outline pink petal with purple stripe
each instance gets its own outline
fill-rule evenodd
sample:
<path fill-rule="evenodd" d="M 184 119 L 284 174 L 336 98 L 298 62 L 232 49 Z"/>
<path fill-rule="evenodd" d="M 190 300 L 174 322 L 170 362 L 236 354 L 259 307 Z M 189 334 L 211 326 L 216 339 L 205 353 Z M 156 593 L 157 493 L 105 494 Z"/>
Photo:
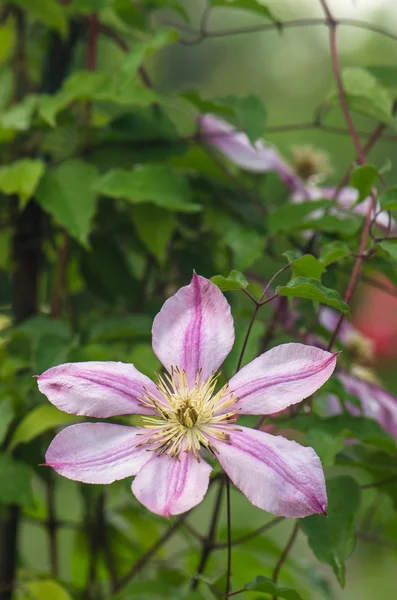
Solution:
<path fill-rule="evenodd" d="M 302 446 L 281 436 L 274 436 L 260 431 L 239 427 L 239 430 L 227 431 L 230 435 L 229 443 L 213 440 L 219 462 L 234 484 L 245 494 L 252 504 L 262 509 L 281 516 L 298 518 L 317 513 L 326 513 L 327 500 L 324 476 L 320 460 L 313 449 Z"/>
<path fill-rule="evenodd" d="M 291 343 L 278 346 L 261 355 L 243 368 L 229 381 L 230 390 L 239 400 L 237 404 L 241 414 L 274 414 L 308 397 L 321 387 L 333 373 L 336 363 L 337 354 L 333 354 L 312 346 L 295 343 Z"/>
<path fill-rule="evenodd" d="M 103 423 L 80 423 L 64 428 L 54 439 L 46 452 L 46 463 L 58 473 L 72 480 L 94 484 L 106 484 L 135 475 L 152 456 L 147 450 L 147 446 L 137 447 L 147 433 L 146 429 Z"/>
<path fill-rule="evenodd" d="M 154 320 L 152 332 L 153 336 L 153 350 L 166 369 L 170 372 L 173 366 L 185 370 L 190 386 L 194 383 L 199 369 L 202 369 L 202 380 L 209 378 L 213 372 L 219 368 L 230 351 L 234 342 L 234 327 L 229 304 L 217 286 L 207 279 L 194 274 L 191 283 L 187 286 L 183 287 L 173 296 L 167 300 Z"/>
<path fill-rule="evenodd" d="M 44 372 L 38 379 L 38 385 L 41 392 L 47 396 L 48 400 L 62 411 L 78 415 L 101 418 L 129 414 L 153 414 L 153 410 L 142 405 L 141 400 L 145 388 L 162 401 L 154 383 L 147 377 L 138 371 L 133 365 L 119 362 L 93 362 L 70 363 L 59 365 Z"/>
<path fill-rule="evenodd" d="M 259 173 L 274 171 L 278 173 L 280 177 L 288 187 L 299 189 L 303 187 L 303 183 L 293 170 L 281 156 L 277 150 L 271 146 L 267 146 L 259 140 L 252 144 L 247 136 L 244 132 L 238 132 L 235 128 L 225 121 L 211 114 L 204 114 L 199 121 L 201 135 L 207 143 L 215 147 L 232 161 L 237 166 L 250 172 Z"/>
<path fill-rule="evenodd" d="M 178 458 L 164 454 L 153 458 L 140 470 L 132 485 L 132 490 L 137 499 L 152 512 L 167 517 L 186 512 L 201 502 L 208 488 L 211 468 L 204 460 L 198 461 L 192 453 L 181 452 Z"/>

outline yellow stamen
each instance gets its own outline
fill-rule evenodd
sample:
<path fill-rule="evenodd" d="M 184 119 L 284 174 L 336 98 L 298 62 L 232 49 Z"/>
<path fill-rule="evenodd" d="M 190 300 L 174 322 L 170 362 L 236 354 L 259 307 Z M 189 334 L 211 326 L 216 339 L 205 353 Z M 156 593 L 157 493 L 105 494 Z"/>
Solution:
<path fill-rule="evenodd" d="M 210 439 L 226 442 L 230 436 L 222 428 L 235 422 L 238 410 L 235 406 L 238 400 L 229 390 L 226 384 L 221 390 L 215 393 L 218 375 L 214 375 L 205 381 L 201 381 L 201 371 L 198 372 L 194 384 L 190 386 L 185 372 L 177 368 L 173 368 L 171 375 L 158 376 L 157 389 L 161 397 L 161 400 L 146 389 L 141 403 L 145 406 L 154 409 L 159 417 L 142 417 L 145 428 L 152 429 L 152 435 L 145 436 L 142 445 L 149 445 L 158 455 L 165 454 L 176 456 L 182 451 L 188 452 L 192 451 L 196 458 L 200 461 L 200 448 L 203 447 L 214 452 Z"/>

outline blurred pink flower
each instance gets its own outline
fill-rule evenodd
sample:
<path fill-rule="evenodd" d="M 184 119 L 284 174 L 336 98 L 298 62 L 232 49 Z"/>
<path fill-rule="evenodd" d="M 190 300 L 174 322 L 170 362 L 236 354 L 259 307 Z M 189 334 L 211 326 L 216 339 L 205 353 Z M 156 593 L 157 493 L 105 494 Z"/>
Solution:
<path fill-rule="evenodd" d="M 355 205 L 359 196 L 358 190 L 352 187 L 343 187 L 337 195 L 337 188 L 333 187 L 327 187 L 307 186 L 304 188 L 296 189 L 292 196 L 292 201 L 297 203 L 309 200 L 327 199 L 334 200 L 346 211 L 351 211 L 359 215 L 366 216 L 370 205 L 372 201 L 370 197 Z M 375 223 L 386 230 L 389 226 L 389 216 L 387 212 L 383 211 L 376 215 Z M 393 230 L 397 227 L 394 220 L 390 218 L 390 229 Z M 331 214 L 338 213 L 337 206 L 332 209 Z"/>
<path fill-rule="evenodd" d="M 153 349 L 168 373 L 155 384 L 132 365 L 118 362 L 70 363 L 51 368 L 38 378 L 39 388 L 56 407 L 73 414 L 102 418 L 135 413 L 142 415 L 143 427 L 134 427 L 103 423 L 80 423 L 65 428 L 55 437 L 46 454 L 46 463 L 67 478 L 88 483 L 106 484 L 135 475 L 132 490 L 138 500 L 154 513 L 167 516 L 186 512 L 202 500 L 208 487 L 211 468 L 201 456 L 202 449 L 212 452 L 233 482 L 254 505 L 279 515 L 297 517 L 324 512 L 326 507 L 326 491 L 321 463 L 314 450 L 283 438 L 235 425 L 238 415 L 248 414 L 259 415 L 276 413 L 308 397 L 330 377 L 336 365 L 336 355 L 310 346 L 291 343 L 278 346 L 263 354 L 240 370 L 223 388 L 216 392 L 217 371 L 232 348 L 234 341 L 234 327 L 229 305 L 222 293 L 211 281 L 194 274 L 192 281 L 167 300 L 153 323 Z"/>
<path fill-rule="evenodd" d="M 303 183 L 293 170 L 274 147 L 265 144 L 259 140 L 252 144 L 246 134 L 238 131 L 231 125 L 227 122 L 211 114 L 204 114 L 199 120 L 200 134 L 201 138 L 221 152 L 231 160 L 234 164 L 247 171 L 257 173 L 263 173 L 273 171 L 277 173 L 288 188 L 297 189 L 303 187 Z"/>

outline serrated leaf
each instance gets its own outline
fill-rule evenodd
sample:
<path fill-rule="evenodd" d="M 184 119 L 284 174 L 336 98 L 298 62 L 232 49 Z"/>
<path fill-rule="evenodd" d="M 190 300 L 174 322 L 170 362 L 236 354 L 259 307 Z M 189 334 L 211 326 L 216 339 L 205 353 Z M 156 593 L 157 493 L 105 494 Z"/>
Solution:
<path fill-rule="evenodd" d="M 4 166 L 0 167 L 0 191 L 6 194 L 17 194 L 23 206 L 34 194 L 45 171 L 45 164 L 40 160 L 25 158 Z"/>
<path fill-rule="evenodd" d="M 136 230 L 139 237 L 161 266 L 164 264 L 166 259 L 168 246 L 175 230 L 177 226 L 177 221 L 175 215 L 171 212 L 162 208 L 146 204 L 135 206 L 132 215 Z"/>
<path fill-rule="evenodd" d="M 314 220 L 310 220 L 305 223 L 305 228 L 326 233 L 336 233 L 350 237 L 356 234 L 361 226 L 362 221 L 359 217 L 351 216 L 342 218 L 331 214 L 327 214 Z"/>
<path fill-rule="evenodd" d="M 5 398 L 0 401 L 0 445 L 3 442 L 7 434 L 8 429 L 13 419 L 14 415 L 14 411 L 11 399 L 9 398 Z"/>
<path fill-rule="evenodd" d="M 349 317 L 349 309 L 346 303 L 343 302 L 338 292 L 322 285 L 316 279 L 312 279 L 301 277 L 296 277 L 288 282 L 288 284 L 284 286 L 280 286 L 276 289 L 277 295 L 304 298 L 325 304 L 334 308 L 342 312 Z"/>
<path fill-rule="evenodd" d="M 51 404 L 45 404 L 35 408 L 24 417 L 17 427 L 11 439 L 8 450 L 11 451 L 21 444 L 28 443 L 47 431 L 63 425 L 67 425 L 77 421 L 78 417 L 66 413 L 61 411 Z"/>
<path fill-rule="evenodd" d="M 282 27 L 282 23 L 276 18 L 268 7 L 264 4 L 256 0 L 210 0 L 210 5 L 214 7 L 219 7 L 240 9 L 249 11 L 257 14 L 268 19 Z"/>
<path fill-rule="evenodd" d="M 68 23 L 63 6 L 55 0 L 16 0 L 18 4 L 24 8 L 33 18 L 41 22 L 48 27 L 57 30 L 65 38 L 68 27 Z"/>
<path fill-rule="evenodd" d="M 33 500 L 31 485 L 32 471 L 28 466 L 21 462 L 15 460 L 10 456 L 6 454 L 0 454 L 0 478 L 1 482 L 0 489 L 0 503 L 23 505 L 31 505 Z"/>
<path fill-rule="evenodd" d="M 240 271 L 232 270 L 227 277 L 222 276 L 218 275 L 211 277 L 211 281 L 217 285 L 221 291 L 229 291 L 245 289 L 248 287 L 249 283 L 245 277 Z"/>
<path fill-rule="evenodd" d="M 326 270 L 324 264 L 313 256 L 308 254 L 306 254 L 296 259 L 292 260 L 291 264 L 292 272 L 294 277 L 307 277 L 315 279 L 320 280 L 322 275 Z"/>
<path fill-rule="evenodd" d="M 374 185 L 377 183 L 379 175 L 376 167 L 372 165 L 367 164 L 367 165 L 358 166 L 353 170 L 350 181 L 351 185 L 358 190 L 359 193 L 358 202 L 360 202 L 369 196 Z"/>
<path fill-rule="evenodd" d="M 306 201 L 301 203 L 293 204 L 288 203 L 275 210 L 268 216 L 267 223 L 270 234 L 284 233 L 289 231 L 293 231 L 300 228 L 309 218 L 315 212 L 325 208 L 329 208 L 332 204 L 330 200 L 322 199 L 324 200 L 310 201 Z"/>
<path fill-rule="evenodd" d="M 345 67 L 342 72 L 343 83 L 349 108 L 352 110 L 373 118 L 382 123 L 392 123 L 392 102 L 388 93 L 371 73 L 360 67 Z M 335 91 L 328 97 L 331 103 L 339 103 L 339 94 Z"/>
<path fill-rule="evenodd" d="M 2 109 L 0 112 L 0 128 L 5 130 L 24 131 L 28 130 L 31 126 L 32 121 L 38 102 L 38 97 L 34 95 L 27 95 L 21 102 Z"/>
<path fill-rule="evenodd" d="M 169 167 L 157 165 L 147 165 L 133 170 L 116 169 L 108 172 L 97 182 L 95 188 L 98 193 L 114 198 L 124 199 L 134 204 L 149 202 L 171 211 L 190 212 L 196 212 L 201 209 L 199 205 L 191 203 L 191 192 L 186 178 L 172 171 Z"/>
<path fill-rule="evenodd" d="M 98 173 L 96 167 L 80 159 L 67 160 L 59 166 L 47 170 L 46 174 L 42 179 L 36 195 L 38 201 L 44 209 L 50 213 L 55 219 L 62 226 L 74 237 L 87 247 L 92 220 L 95 214 L 97 197 L 94 186 L 98 179 Z"/>
<path fill-rule="evenodd" d="M 391 187 L 380 194 L 378 201 L 380 206 L 384 210 L 397 210 L 397 187 Z"/>
<path fill-rule="evenodd" d="M 348 246 L 342 242 L 335 241 L 325 245 L 322 249 L 320 256 L 320 260 L 327 266 L 344 258 L 350 255 L 350 250 Z"/>
<path fill-rule="evenodd" d="M 302 530 L 308 537 L 308 543 L 318 560 L 331 565 L 340 583 L 343 588 L 345 581 L 345 561 L 353 551 L 355 544 L 355 523 L 360 503 L 360 487 L 351 476 L 340 476 L 327 480 L 327 494 L 328 498 L 327 517 L 315 515 L 301 519 Z"/>
<path fill-rule="evenodd" d="M 290 588 L 280 587 L 277 583 L 273 582 L 270 578 L 263 576 L 259 576 L 251 581 L 245 584 L 244 588 L 248 591 L 256 591 L 265 593 L 279 598 L 283 598 L 287 600 L 303 600 L 301 595 L 297 591 Z"/>

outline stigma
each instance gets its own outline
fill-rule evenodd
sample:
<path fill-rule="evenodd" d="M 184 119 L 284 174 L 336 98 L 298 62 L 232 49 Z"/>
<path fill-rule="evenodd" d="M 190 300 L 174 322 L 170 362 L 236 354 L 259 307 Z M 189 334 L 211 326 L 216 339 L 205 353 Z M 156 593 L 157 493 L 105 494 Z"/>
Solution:
<path fill-rule="evenodd" d="M 227 429 L 236 422 L 238 411 L 236 404 L 239 400 L 230 391 L 228 385 L 223 386 L 220 390 L 216 392 L 219 374 L 215 374 L 206 380 L 201 381 L 201 370 L 199 370 L 193 385 L 189 385 L 185 371 L 177 368 L 172 368 L 171 374 L 157 375 L 157 386 L 158 395 L 151 394 L 145 387 L 142 403 L 145 407 L 153 409 L 158 415 L 151 417 L 142 417 L 143 426 L 148 429 L 148 436 L 144 435 L 144 439 L 140 445 L 146 445 L 158 455 L 166 454 L 178 457 L 181 451 L 192 452 L 199 462 L 201 448 L 205 448 L 214 454 L 216 450 L 213 442 L 217 440 L 228 442 L 229 436 Z"/>

